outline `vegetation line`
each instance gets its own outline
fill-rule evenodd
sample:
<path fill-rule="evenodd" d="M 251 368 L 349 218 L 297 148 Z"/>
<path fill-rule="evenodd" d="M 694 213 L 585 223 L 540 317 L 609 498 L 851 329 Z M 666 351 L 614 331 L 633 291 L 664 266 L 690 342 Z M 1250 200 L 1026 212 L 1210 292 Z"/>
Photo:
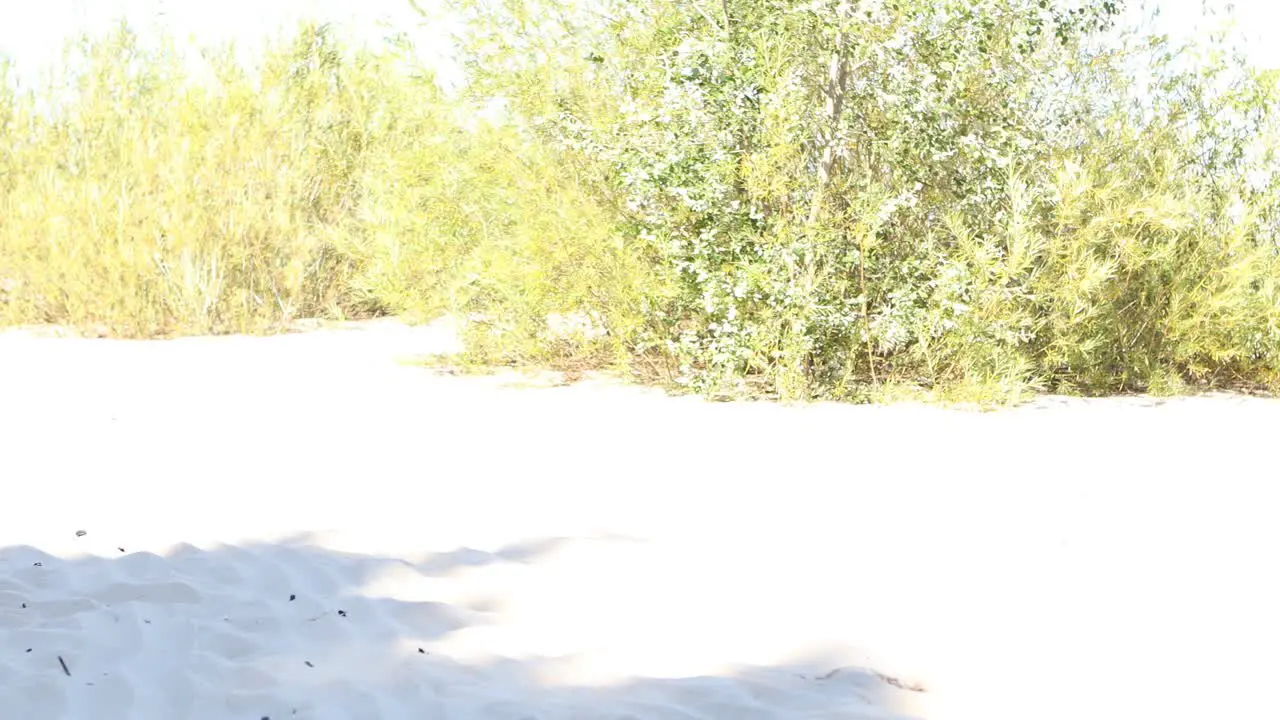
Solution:
<path fill-rule="evenodd" d="M 169 41 L 147 50 L 127 27 L 73 46 L 69 73 L 35 92 L 22 91 L 0 65 L 0 324 L 60 323 L 128 337 L 271 330 L 299 319 L 397 315 L 425 321 L 447 312 L 462 320 L 469 362 L 617 368 L 713 395 L 866 400 L 911 390 L 946 399 L 1011 400 L 1041 391 L 1178 393 L 1197 386 L 1280 386 L 1280 77 L 1237 58 L 1221 38 L 1186 46 L 1113 26 L 1124 5 L 1114 0 L 828 0 L 598 1 L 588 10 L 569 0 L 459 0 L 469 19 L 460 38 L 469 73 L 463 94 L 446 97 L 403 36 L 374 49 L 350 49 L 326 26 L 305 23 L 250 68 L 215 50 L 200 71 Z M 484 121 L 480 108 L 500 106 L 502 117 Z"/>

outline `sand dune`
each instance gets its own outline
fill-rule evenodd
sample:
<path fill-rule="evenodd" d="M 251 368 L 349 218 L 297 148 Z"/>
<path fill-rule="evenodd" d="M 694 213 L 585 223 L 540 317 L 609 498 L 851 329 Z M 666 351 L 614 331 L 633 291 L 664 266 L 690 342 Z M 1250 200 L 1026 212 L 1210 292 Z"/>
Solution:
<path fill-rule="evenodd" d="M 0 718 L 611 718 L 1010 719 L 1276 716 L 1280 637 L 1274 444 L 1280 403 L 1231 396 L 1170 401 L 1048 399 L 1024 409 L 981 415 L 912 406 L 784 408 L 765 404 L 713 404 L 597 381 L 555 389 L 513 389 L 506 378 L 443 377 L 396 359 L 449 348 L 448 334 L 379 323 L 275 338 L 213 338 L 137 343 L 0 336 Z"/>

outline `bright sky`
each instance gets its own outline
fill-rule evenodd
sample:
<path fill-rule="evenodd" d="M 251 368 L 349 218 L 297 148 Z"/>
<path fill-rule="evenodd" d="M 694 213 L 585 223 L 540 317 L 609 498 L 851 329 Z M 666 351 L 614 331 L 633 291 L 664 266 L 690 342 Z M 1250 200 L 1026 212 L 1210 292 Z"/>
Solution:
<path fill-rule="evenodd" d="M 421 49 L 429 56 L 445 59 L 449 50 L 439 26 L 426 26 L 412 11 L 407 0 L 169 0 L 0 0 L 0 54 L 16 60 L 25 78 L 57 57 L 65 39 L 84 30 L 101 30 L 123 14 L 141 33 L 160 23 L 180 37 L 191 35 L 208 44 L 233 39 L 247 48 L 264 35 L 306 16 L 344 26 L 362 38 L 375 39 L 387 34 L 385 28 L 416 31 Z M 1280 0 L 1207 0 L 1212 7 L 1234 5 L 1248 52 L 1257 64 L 1280 69 Z M 1205 28 L 1201 23 L 1201 0 L 1145 0 L 1146 9 L 1159 8 L 1161 28 L 1173 35 L 1185 37 Z M 424 7 L 442 8 L 442 0 L 419 0 Z M 1130 0 L 1134 12 L 1140 12 L 1137 0 Z"/>
<path fill-rule="evenodd" d="M 94 33 L 107 29 L 122 16 L 144 37 L 152 28 L 163 27 L 180 40 L 192 36 L 203 46 L 232 40 L 242 49 L 253 49 L 264 37 L 282 28 L 288 29 L 304 18 L 333 23 L 348 30 L 343 37 L 375 41 L 393 32 L 412 31 L 424 55 L 442 61 L 450 54 L 443 25 L 428 28 L 407 0 L 181 0 L 0 0 L 0 54 L 15 61 L 23 79 L 34 79 L 34 73 L 58 59 L 66 40 L 86 31 Z M 445 5 L 439 0 L 420 0 L 419 5 L 433 12 Z"/>

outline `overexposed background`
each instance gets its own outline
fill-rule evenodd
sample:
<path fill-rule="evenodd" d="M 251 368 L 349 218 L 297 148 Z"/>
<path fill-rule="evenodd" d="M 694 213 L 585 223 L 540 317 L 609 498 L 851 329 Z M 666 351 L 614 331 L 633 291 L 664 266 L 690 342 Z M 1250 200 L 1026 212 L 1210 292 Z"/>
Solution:
<path fill-rule="evenodd" d="M 35 3 L 18 0 L 0 0 L 0 57 L 6 56 L 16 64 L 16 78 L 23 83 L 38 82 L 42 73 L 59 60 L 65 43 L 82 33 L 100 33 L 108 30 L 115 21 L 123 18 L 145 38 L 155 29 L 164 29 L 178 39 L 211 46 L 233 41 L 239 51 L 253 53 L 267 36 L 282 30 L 288 31 L 303 18 L 326 22 L 342 29 L 343 39 L 375 43 L 387 36 L 402 32 L 411 34 L 421 55 L 436 68 L 442 82 L 450 85 L 458 76 L 458 70 L 451 62 L 450 26 L 446 21 L 426 22 L 406 0 L 221 0 L 215 3 L 204 0 L 45 0 Z M 448 4 L 440 0 L 420 0 L 419 5 L 426 11 L 446 17 Z"/>
<path fill-rule="evenodd" d="M 426 22 L 414 12 L 408 0 L 222 0 L 217 3 L 199 0 L 0 0 L 0 54 L 17 62 L 18 78 L 31 83 L 59 57 L 64 41 L 84 31 L 100 32 L 122 16 L 141 32 L 161 26 L 181 38 L 195 37 L 200 43 L 236 42 L 240 48 L 251 51 L 263 37 L 306 17 L 344 27 L 347 37 L 373 42 L 394 32 L 410 32 L 417 42 L 420 52 L 435 65 L 445 84 L 456 80 L 458 69 L 452 65 L 447 21 Z M 1132 23 L 1158 12 L 1157 29 L 1182 38 L 1209 31 L 1227 18 L 1226 10 L 1234 9 L 1236 36 L 1253 61 L 1265 67 L 1280 68 L 1280 43 L 1274 41 L 1280 27 L 1280 2 L 1273 0 L 1147 0 L 1139 2 L 1129 1 L 1128 20 Z M 419 0 L 419 4 L 428 11 L 447 16 L 447 0 Z M 1208 7 L 1214 14 L 1206 19 L 1201 5 Z"/>

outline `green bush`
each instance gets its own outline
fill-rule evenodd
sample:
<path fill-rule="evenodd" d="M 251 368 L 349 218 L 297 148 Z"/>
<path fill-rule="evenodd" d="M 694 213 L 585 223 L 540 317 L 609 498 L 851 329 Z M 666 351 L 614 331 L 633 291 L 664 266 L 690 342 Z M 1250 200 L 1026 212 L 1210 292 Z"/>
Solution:
<path fill-rule="evenodd" d="M 1186 380 L 1269 382 L 1276 371 L 1276 80 L 1214 51 L 1203 57 L 1160 38 L 1107 36 L 1119 3 L 1066 4 L 1029 0 L 903 0 L 872 3 L 821 2 L 605 3 L 591 12 L 554 0 L 511 0 L 478 20 L 472 38 L 477 97 L 505 96 L 540 137 L 572 154 L 602 194 L 615 193 L 631 238 L 645 244 L 671 291 L 650 303 L 645 347 L 661 348 L 679 365 L 682 381 L 702 391 L 771 392 L 786 398 L 863 397 L 885 382 L 1002 398 L 1042 389 L 1094 392 L 1175 389 Z M 1138 84 L 1134 67 L 1147 68 L 1150 83 Z"/>

